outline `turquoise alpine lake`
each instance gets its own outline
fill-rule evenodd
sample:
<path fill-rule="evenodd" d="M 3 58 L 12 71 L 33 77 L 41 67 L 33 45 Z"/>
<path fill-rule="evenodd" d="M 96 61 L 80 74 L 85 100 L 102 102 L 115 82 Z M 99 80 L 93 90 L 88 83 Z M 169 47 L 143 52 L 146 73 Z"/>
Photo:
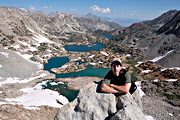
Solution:
<path fill-rule="evenodd" d="M 110 69 L 111 68 L 94 68 L 94 67 L 89 65 L 85 70 L 82 70 L 77 72 L 73 72 L 62 74 L 56 74 L 56 78 L 65 78 L 72 77 L 89 76 L 98 77 L 103 78 Z M 67 83 L 63 84 L 59 84 L 55 85 L 50 84 L 51 82 L 52 81 L 47 81 L 46 85 L 43 86 L 43 89 L 49 89 L 54 90 L 59 92 L 59 94 L 65 96 L 69 101 L 70 102 L 74 100 L 77 96 L 79 92 L 79 90 L 72 90 L 68 89 L 67 85 L 68 85 Z M 54 63 L 58 63 L 57 67 L 58 66 L 59 67 L 63 65 L 64 64 L 60 64 L 59 62 L 63 62 L 64 63 L 69 61 L 67 60 L 70 60 L 65 57 L 55 57 L 57 58 L 52 58 L 49 60 L 47 61 L 51 61 L 47 63 L 44 67 L 45 70 L 50 70 L 50 69 L 55 67 Z"/>
<path fill-rule="evenodd" d="M 42 85 L 42 88 L 45 89 L 50 89 L 54 91 L 58 91 L 59 94 L 65 96 L 69 101 L 70 102 L 74 100 L 77 96 L 79 92 L 79 90 L 72 90 L 68 89 L 67 83 L 62 84 L 57 82 L 56 83 L 58 84 L 50 84 L 54 81 L 48 80 L 50 81 L 47 81 L 45 85 Z"/>
<path fill-rule="evenodd" d="M 56 78 L 64 78 L 73 77 L 88 76 L 98 77 L 103 78 L 110 69 L 111 68 L 94 68 L 94 67 L 90 65 L 84 70 L 82 70 L 77 72 L 73 72 L 61 74 L 56 74 Z M 69 58 L 67 57 L 55 57 L 50 59 L 47 61 L 49 62 L 44 65 L 44 70 L 46 70 L 50 72 L 51 69 L 54 68 L 58 68 L 60 67 L 69 61 Z"/>
<path fill-rule="evenodd" d="M 85 45 L 66 45 L 64 46 L 65 50 L 69 51 L 78 52 L 84 52 L 95 51 L 99 51 L 103 48 L 105 47 L 104 44 L 98 42 L 96 43 Z"/>
<path fill-rule="evenodd" d="M 48 63 L 44 64 L 44 70 L 46 70 L 50 72 L 51 69 L 54 68 L 59 68 L 60 67 L 69 61 L 69 58 L 67 57 L 54 57 L 50 59 L 49 58 Z"/>
<path fill-rule="evenodd" d="M 94 68 L 94 67 L 90 65 L 88 66 L 87 66 L 85 70 L 82 70 L 77 72 L 73 72 L 61 74 L 56 74 L 56 78 L 60 78 L 77 77 L 90 76 L 103 78 L 110 69 L 111 68 Z M 73 101 L 77 96 L 79 92 L 79 90 L 72 90 L 68 89 L 68 85 L 67 83 L 61 84 L 60 85 L 57 81 L 57 85 L 54 85 L 50 83 L 53 81 L 49 80 L 51 81 L 47 81 L 46 85 L 43 85 L 43 89 L 49 89 L 54 90 L 59 92 L 59 94 L 65 96 L 69 101 Z M 84 45 L 66 45 L 65 48 L 68 51 L 85 52 L 91 51 L 94 50 L 98 51 L 106 46 L 102 45 L 104 44 L 98 43 L 94 43 L 96 44 Z M 69 62 L 69 58 L 67 57 L 55 57 L 48 60 L 48 63 L 44 64 L 44 70 L 51 72 L 50 70 L 53 68 L 58 68 L 65 64 L 65 63 Z"/>
<path fill-rule="evenodd" d="M 110 69 L 111 68 L 94 68 L 94 67 L 89 65 L 85 70 L 82 70 L 77 72 L 73 72 L 62 74 L 56 74 L 56 78 L 60 78 L 75 77 L 90 76 L 103 78 Z"/>

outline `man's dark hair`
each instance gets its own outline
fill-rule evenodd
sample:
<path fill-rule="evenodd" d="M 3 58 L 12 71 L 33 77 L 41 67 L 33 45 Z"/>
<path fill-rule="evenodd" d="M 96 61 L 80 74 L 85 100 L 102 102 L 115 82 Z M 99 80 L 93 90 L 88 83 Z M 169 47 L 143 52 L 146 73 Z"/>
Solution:
<path fill-rule="evenodd" d="M 111 68 L 113 64 L 117 64 L 121 66 L 122 66 L 121 62 L 117 61 L 113 61 L 111 64 Z"/>

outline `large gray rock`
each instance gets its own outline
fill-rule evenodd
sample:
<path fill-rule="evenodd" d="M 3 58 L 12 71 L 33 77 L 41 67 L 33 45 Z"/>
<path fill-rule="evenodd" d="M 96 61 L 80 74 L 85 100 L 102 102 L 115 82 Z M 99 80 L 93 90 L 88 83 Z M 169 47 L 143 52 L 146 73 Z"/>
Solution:
<path fill-rule="evenodd" d="M 145 120 L 145 117 L 140 108 L 136 103 L 131 95 L 132 94 L 128 94 L 117 97 L 112 94 L 103 93 L 99 93 L 97 87 L 98 89 L 98 85 L 94 83 L 91 83 L 89 84 L 80 90 L 80 92 L 77 98 L 72 102 L 66 105 L 60 109 L 55 118 L 55 120 L 99 120 L 110 119 L 115 120 L 119 119 L 138 120 Z"/>
<path fill-rule="evenodd" d="M 128 95 L 123 95 L 119 97 L 117 97 L 117 111 L 115 115 L 110 118 L 110 120 L 145 120 L 145 117 L 143 113 L 142 112 L 142 111 L 138 105 L 134 100 L 131 94 L 126 94 Z"/>

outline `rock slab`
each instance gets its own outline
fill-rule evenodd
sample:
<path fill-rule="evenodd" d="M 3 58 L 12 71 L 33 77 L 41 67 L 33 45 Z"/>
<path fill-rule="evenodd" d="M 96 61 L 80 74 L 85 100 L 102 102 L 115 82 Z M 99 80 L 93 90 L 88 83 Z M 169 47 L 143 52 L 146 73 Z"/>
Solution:
<path fill-rule="evenodd" d="M 66 105 L 59 110 L 55 118 L 55 120 L 110 120 L 116 120 L 120 119 L 127 120 L 125 119 L 132 120 L 144 120 L 146 119 L 142 111 L 138 105 L 136 103 L 131 95 L 131 94 L 122 95 L 118 97 L 112 94 L 102 93 L 98 92 L 99 85 L 94 83 L 90 83 L 80 90 L 80 92 L 77 98 L 72 102 Z"/>

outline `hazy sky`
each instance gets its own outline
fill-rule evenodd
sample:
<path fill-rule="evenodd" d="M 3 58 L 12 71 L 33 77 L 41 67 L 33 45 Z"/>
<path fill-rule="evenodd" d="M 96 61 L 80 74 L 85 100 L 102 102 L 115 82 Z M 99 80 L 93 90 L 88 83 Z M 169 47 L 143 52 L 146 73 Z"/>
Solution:
<path fill-rule="evenodd" d="M 140 19 L 144 20 L 151 19 L 157 17 L 166 11 L 175 9 L 180 10 L 180 0 L 0 0 L 0 6 L 10 6 L 28 9 L 30 10 L 41 11 L 46 12 L 44 13 L 57 12 L 55 11 L 68 13 L 85 14 L 83 15 L 90 13 L 100 16 L 110 17 L 114 18 L 118 17 L 127 18 Z"/>

